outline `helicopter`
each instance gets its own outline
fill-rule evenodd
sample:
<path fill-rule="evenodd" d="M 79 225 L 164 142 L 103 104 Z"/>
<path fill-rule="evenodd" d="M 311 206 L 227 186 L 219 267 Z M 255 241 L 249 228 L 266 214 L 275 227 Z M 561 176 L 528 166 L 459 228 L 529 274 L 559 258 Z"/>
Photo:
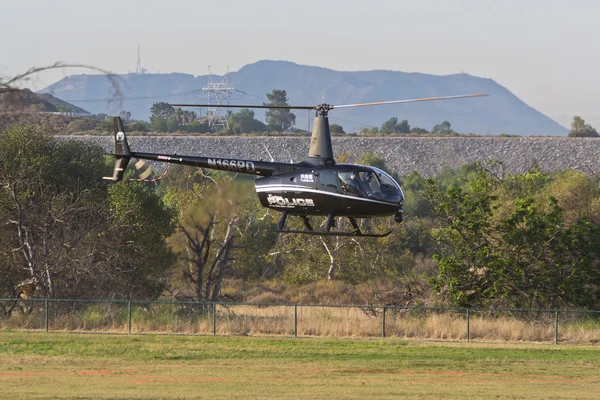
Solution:
<path fill-rule="evenodd" d="M 389 235 L 392 231 L 381 233 L 362 232 L 356 219 L 392 216 L 400 224 L 404 219 L 404 194 L 399 184 L 387 173 L 376 167 L 352 164 L 337 164 L 334 157 L 329 126 L 328 113 L 333 109 L 468 98 L 487 96 L 483 94 L 436 97 L 341 105 L 321 104 L 314 106 L 171 104 L 178 107 L 210 107 L 314 110 L 316 114 L 307 158 L 299 163 L 287 163 L 271 161 L 226 158 L 138 152 L 131 151 L 121 119 L 117 117 L 113 119 L 116 160 L 112 177 L 103 178 L 114 182 L 122 180 L 127 166 L 131 158 L 178 164 L 252 175 L 256 176 L 255 189 L 262 206 L 282 213 L 277 226 L 277 232 L 329 236 L 381 237 Z M 305 229 L 285 229 L 288 216 L 299 216 Z M 331 230 L 337 226 L 336 217 L 348 218 L 354 230 L 348 231 Z M 326 217 L 324 229 L 315 229 L 309 218 L 315 216 Z"/>

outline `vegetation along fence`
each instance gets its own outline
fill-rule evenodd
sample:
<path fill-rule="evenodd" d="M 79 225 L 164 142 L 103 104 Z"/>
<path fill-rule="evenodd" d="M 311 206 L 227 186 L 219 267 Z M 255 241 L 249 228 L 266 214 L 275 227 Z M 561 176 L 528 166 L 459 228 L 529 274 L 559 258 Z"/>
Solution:
<path fill-rule="evenodd" d="M 0 331 L 83 332 L 135 334 L 247 335 L 258 336 L 373 338 L 388 337 L 423 340 L 574 343 L 600 343 L 600 311 L 562 310 L 482 309 L 375 306 L 354 306 L 227 303 L 166 302 L 160 301 L 7 299 L 0 299 Z"/>

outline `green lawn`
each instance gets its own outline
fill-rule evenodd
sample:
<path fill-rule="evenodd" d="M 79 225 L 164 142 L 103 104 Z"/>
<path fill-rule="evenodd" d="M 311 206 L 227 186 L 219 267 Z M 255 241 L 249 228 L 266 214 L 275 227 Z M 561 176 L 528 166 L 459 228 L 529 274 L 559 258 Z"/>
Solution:
<path fill-rule="evenodd" d="M 407 342 L 390 339 L 380 340 L 365 340 L 281 339 L 253 337 L 132 336 L 118 335 L 59 334 L 0 332 L 0 399 L 45 399 L 134 398 L 138 399 L 231 398 L 323 399 L 408 398 L 471 399 L 494 398 L 534 399 L 600 399 L 600 347 L 570 346 Z"/>

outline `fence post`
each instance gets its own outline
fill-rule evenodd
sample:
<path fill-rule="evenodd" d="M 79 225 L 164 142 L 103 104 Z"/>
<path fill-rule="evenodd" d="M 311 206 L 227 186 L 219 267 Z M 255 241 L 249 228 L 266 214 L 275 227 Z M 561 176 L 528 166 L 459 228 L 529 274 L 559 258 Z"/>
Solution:
<path fill-rule="evenodd" d="M 45 299 L 45 332 L 48 333 L 49 329 L 49 303 L 48 299 Z"/>
<path fill-rule="evenodd" d="M 468 307 L 466 310 L 466 322 L 467 338 L 467 342 L 470 342 L 470 310 Z"/>
<path fill-rule="evenodd" d="M 216 320 L 217 308 L 217 304 L 215 301 L 213 304 L 213 322 L 212 320 L 213 326 L 213 336 L 216 336 Z"/>
<path fill-rule="evenodd" d="M 297 338 L 297 304 L 294 304 L 294 337 Z"/>
<path fill-rule="evenodd" d="M 559 311 L 557 310 L 555 310 L 555 344 L 558 345 L 559 343 L 559 320 L 558 315 L 559 317 Z"/>
<path fill-rule="evenodd" d="M 132 309 L 131 302 L 129 299 L 128 304 L 128 335 L 131 334 L 132 318 Z"/>
<path fill-rule="evenodd" d="M 385 306 L 383 306 L 382 313 L 382 335 L 381 333 L 382 338 L 385 338 L 386 336 L 385 330 L 386 326 L 386 311 L 387 307 Z"/>

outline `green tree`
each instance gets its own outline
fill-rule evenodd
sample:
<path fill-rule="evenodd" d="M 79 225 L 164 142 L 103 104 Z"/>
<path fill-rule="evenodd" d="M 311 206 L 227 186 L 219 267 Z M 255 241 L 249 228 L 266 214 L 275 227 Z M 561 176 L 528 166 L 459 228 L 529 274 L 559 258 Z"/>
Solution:
<path fill-rule="evenodd" d="M 378 133 L 379 131 L 380 130 L 376 127 L 369 127 L 361 129 L 360 134 L 367 135 L 374 135 Z"/>
<path fill-rule="evenodd" d="M 441 123 L 436 125 L 432 128 L 431 133 L 436 134 L 442 134 L 447 135 L 456 133 L 452 130 L 450 122 L 446 121 L 444 121 Z"/>
<path fill-rule="evenodd" d="M 574 116 L 571 126 L 571 129 L 568 135 L 570 137 L 600 137 L 597 131 L 590 125 L 585 123 L 585 121 L 579 116 Z"/>
<path fill-rule="evenodd" d="M 289 109 L 269 109 L 265 114 L 267 123 L 271 126 L 276 128 L 279 131 L 283 131 L 294 125 L 296 117 Z M 266 94 L 269 103 L 262 103 L 267 106 L 273 105 L 276 106 L 289 106 L 286 90 L 273 90 L 272 92 Z"/>
<path fill-rule="evenodd" d="M 0 260 L 11 260 L 0 268 L 0 274 L 11 280 L 3 286 L 6 291 L 1 296 L 15 296 L 19 294 L 17 288 L 25 284 L 35 288 L 35 296 L 49 298 L 106 298 L 131 296 L 137 298 L 156 297 L 159 277 L 146 275 L 151 262 L 166 261 L 168 252 L 163 235 L 158 238 L 155 232 L 162 232 L 170 225 L 149 202 L 137 207 L 137 199 L 126 193 L 119 197 L 119 203 L 130 210 L 119 214 L 113 197 L 109 198 L 102 176 L 107 175 L 104 149 L 78 141 L 58 141 L 42 128 L 33 126 L 14 126 L 8 130 L 0 132 L 0 237 Z M 163 262 L 160 267 L 168 269 L 169 263 Z M 142 236 L 127 235 L 133 230 Z M 146 238 L 144 247 L 138 244 Z M 147 226 L 152 232 L 142 231 Z M 131 210 L 136 205 L 135 216 Z M 111 194 L 117 189 L 110 187 Z"/>
<path fill-rule="evenodd" d="M 418 127 L 413 127 L 410 131 L 410 133 L 417 134 L 426 134 L 431 133 L 425 129 Z"/>
<path fill-rule="evenodd" d="M 168 246 L 166 240 L 174 230 L 175 210 L 166 207 L 156 192 L 148 186 L 141 182 L 120 182 L 109 187 L 108 198 L 113 227 L 119 232 L 114 239 L 116 243 L 127 243 L 127 246 L 117 248 L 117 256 L 114 262 L 113 268 L 118 269 L 123 278 L 118 284 L 120 290 L 126 298 L 157 298 L 166 287 L 166 272 L 174 265 L 175 259 Z"/>
<path fill-rule="evenodd" d="M 345 134 L 345 132 L 342 126 L 338 124 L 330 124 L 330 133 Z"/>
<path fill-rule="evenodd" d="M 176 118 L 177 117 L 171 117 L 173 118 L 169 118 L 166 122 L 167 126 L 167 131 L 170 132 L 174 132 L 179 130 L 180 125 Z"/>
<path fill-rule="evenodd" d="M 130 112 L 126 110 L 122 110 L 119 114 L 120 118 L 125 122 L 126 122 L 130 121 L 132 117 Z"/>
<path fill-rule="evenodd" d="M 439 221 L 439 227 L 432 232 L 440 247 L 434 258 L 439 266 L 439 274 L 433 281 L 435 289 L 449 298 L 458 306 L 556 307 L 572 306 L 588 307 L 595 303 L 600 276 L 595 266 L 600 250 L 600 228 L 588 220 L 579 218 L 574 224 L 564 224 L 564 211 L 553 197 L 542 197 L 535 199 L 528 193 L 531 179 L 498 179 L 482 168 L 462 187 L 454 186 L 444 190 L 432 179 L 427 180 L 425 186 L 426 196 Z M 498 194 L 507 190 L 521 194 L 510 207 L 501 208 Z M 533 173 L 532 178 L 538 180 Z"/>
<path fill-rule="evenodd" d="M 387 121 L 383 123 L 380 131 L 385 134 L 402 133 L 410 133 L 411 130 L 407 120 L 399 121 L 397 117 L 392 117 Z"/>
<path fill-rule="evenodd" d="M 170 104 L 163 102 L 157 102 L 152 105 L 151 110 L 151 114 L 150 121 L 153 122 L 155 118 L 159 118 L 167 120 L 173 117 L 175 110 Z"/>
<path fill-rule="evenodd" d="M 232 114 L 228 116 L 228 130 L 230 133 L 239 134 L 243 133 L 260 132 L 264 131 L 266 128 L 265 124 L 259 121 L 254 118 L 254 112 L 248 109 L 242 109 L 238 112 Z"/>
<path fill-rule="evenodd" d="M 163 118 L 157 117 L 153 117 L 151 123 L 151 128 L 153 131 L 162 132 L 167 132 L 168 130 L 167 120 Z"/>

